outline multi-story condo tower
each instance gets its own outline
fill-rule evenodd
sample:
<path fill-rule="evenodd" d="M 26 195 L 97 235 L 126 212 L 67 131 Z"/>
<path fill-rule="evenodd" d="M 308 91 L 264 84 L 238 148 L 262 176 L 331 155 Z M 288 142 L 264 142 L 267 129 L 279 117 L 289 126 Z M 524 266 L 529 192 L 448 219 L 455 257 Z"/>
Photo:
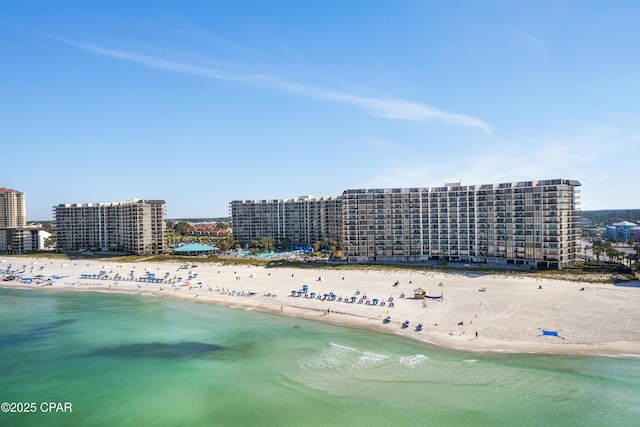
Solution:
<path fill-rule="evenodd" d="M 300 245 L 308 245 L 327 239 L 338 240 L 342 231 L 342 213 L 340 197 L 329 197 L 315 198 L 311 196 L 304 196 L 297 199 L 245 200 L 233 201 L 230 204 L 233 238 L 245 243 L 267 237 Z"/>
<path fill-rule="evenodd" d="M 7 188 L 0 188 L 0 228 L 9 227 L 13 228 L 26 226 L 26 217 L 25 198 L 24 193 Z"/>
<path fill-rule="evenodd" d="M 41 237 L 44 232 L 40 226 L 27 226 L 26 221 L 26 209 L 25 196 L 22 192 L 7 188 L 0 188 L 0 253 L 17 254 L 21 254 L 34 251 L 41 249 Z"/>
<path fill-rule="evenodd" d="M 141 255 L 162 253 L 164 249 L 164 200 L 144 200 L 134 199 L 123 202 L 108 203 L 61 204 L 54 207 L 57 235 L 57 246 L 59 250 L 67 251 L 102 250 L 125 251 Z"/>
<path fill-rule="evenodd" d="M 350 262 L 385 261 L 420 261 L 430 259 L 443 259 L 448 261 L 491 262 L 516 264 L 557 269 L 575 263 L 578 240 L 580 236 L 577 204 L 580 182 L 572 180 L 555 179 L 523 182 L 464 186 L 459 183 L 447 183 L 443 187 L 425 188 L 364 189 L 347 190 L 342 194 L 345 254 Z"/>

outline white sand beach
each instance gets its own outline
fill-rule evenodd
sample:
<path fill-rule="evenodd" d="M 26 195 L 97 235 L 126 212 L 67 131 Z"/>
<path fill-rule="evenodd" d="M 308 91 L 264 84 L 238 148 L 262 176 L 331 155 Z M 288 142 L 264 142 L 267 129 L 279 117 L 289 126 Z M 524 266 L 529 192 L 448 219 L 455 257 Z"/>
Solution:
<path fill-rule="evenodd" d="M 11 270 L 24 271 L 20 276 L 32 280 L 0 281 L 0 286 L 6 288 L 25 288 L 43 291 L 105 291 L 149 295 L 265 311 L 279 315 L 303 318 L 398 335 L 439 346 L 476 351 L 602 355 L 640 357 L 640 287 L 541 279 L 512 275 L 449 274 L 408 270 L 354 270 L 274 268 L 251 266 L 227 266 L 193 260 L 198 266 L 185 269 L 180 263 L 128 263 L 81 260 L 61 260 L 3 257 L 0 268 L 5 274 Z M 414 291 L 420 287 L 429 295 L 443 299 L 414 299 Z M 542 335 L 542 330 L 557 331 L 558 336 Z M 423 325 L 422 330 L 416 330 L 418 323 Z"/>

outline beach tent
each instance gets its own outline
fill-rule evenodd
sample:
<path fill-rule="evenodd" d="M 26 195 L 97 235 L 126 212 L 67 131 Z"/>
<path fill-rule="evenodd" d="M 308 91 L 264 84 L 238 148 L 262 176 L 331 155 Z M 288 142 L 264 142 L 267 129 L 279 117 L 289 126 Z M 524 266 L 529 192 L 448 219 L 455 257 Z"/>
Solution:
<path fill-rule="evenodd" d="M 185 245 L 174 248 L 173 251 L 175 255 L 181 255 L 194 256 L 205 255 L 209 254 L 213 252 L 218 248 L 197 243 L 191 243 Z"/>
<path fill-rule="evenodd" d="M 564 339 L 564 337 L 559 336 L 559 331 L 555 331 L 540 329 L 541 333 L 539 336 L 554 336 L 559 338 Z"/>

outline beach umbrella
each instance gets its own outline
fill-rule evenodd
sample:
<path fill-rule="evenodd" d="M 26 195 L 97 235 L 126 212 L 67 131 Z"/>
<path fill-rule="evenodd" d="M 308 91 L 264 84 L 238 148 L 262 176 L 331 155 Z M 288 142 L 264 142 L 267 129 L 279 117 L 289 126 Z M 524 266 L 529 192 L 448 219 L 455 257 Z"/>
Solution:
<path fill-rule="evenodd" d="M 357 300 L 357 297 L 356 296 L 352 296 L 351 299 L 353 301 Z"/>
<path fill-rule="evenodd" d="M 312 292 L 310 293 L 311 297 L 314 297 L 316 294 L 316 292 Z"/>
<path fill-rule="evenodd" d="M 322 295 L 325 297 L 329 297 L 331 295 L 327 293 L 326 293 Z"/>
<path fill-rule="evenodd" d="M 380 300 L 377 298 L 373 298 L 372 302 L 373 300 L 373 302 L 377 302 Z"/>
<path fill-rule="evenodd" d="M 307 289 L 308 291 L 308 285 L 304 284 L 302 287 L 302 289 L 306 291 Z"/>

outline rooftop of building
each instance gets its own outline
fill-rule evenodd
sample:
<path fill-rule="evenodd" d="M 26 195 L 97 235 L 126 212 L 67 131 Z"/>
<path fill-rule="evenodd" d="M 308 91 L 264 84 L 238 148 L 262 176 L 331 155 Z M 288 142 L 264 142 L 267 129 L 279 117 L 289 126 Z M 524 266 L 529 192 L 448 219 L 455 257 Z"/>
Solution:
<path fill-rule="evenodd" d="M 4 187 L 2 188 L 0 188 L 0 194 L 16 193 L 17 194 L 25 194 L 19 191 Z"/>
<path fill-rule="evenodd" d="M 617 222 L 612 224 L 612 226 L 617 227 L 634 227 L 639 225 L 637 224 L 632 222 L 626 221 L 620 221 L 622 222 Z"/>

